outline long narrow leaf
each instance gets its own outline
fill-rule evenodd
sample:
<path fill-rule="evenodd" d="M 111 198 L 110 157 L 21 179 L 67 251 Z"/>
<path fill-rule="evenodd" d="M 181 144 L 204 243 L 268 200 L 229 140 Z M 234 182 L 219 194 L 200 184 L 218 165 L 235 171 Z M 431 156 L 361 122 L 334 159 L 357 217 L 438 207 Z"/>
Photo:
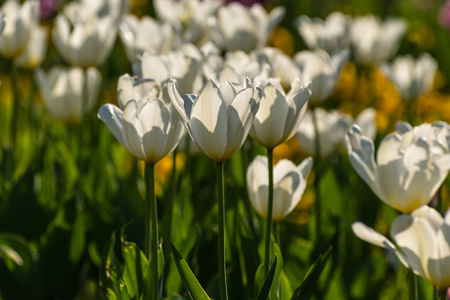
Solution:
<path fill-rule="evenodd" d="M 257 298 L 257 300 L 265 300 L 267 299 L 270 292 L 275 273 L 276 268 L 277 264 L 277 255 L 275 255 L 274 261 L 271 267 L 267 276 L 260 292 Z"/>
<path fill-rule="evenodd" d="M 323 270 L 325 266 L 326 262 L 332 251 L 332 246 L 324 253 L 326 254 L 319 256 L 319 257 L 309 270 L 300 286 L 295 290 L 291 300 L 298 300 L 309 299 L 315 291 L 319 277 Z"/>
<path fill-rule="evenodd" d="M 182 257 L 178 251 L 172 243 L 171 244 L 172 252 L 178 271 L 188 293 L 193 300 L 210 300 L 210 299 L 192 272 L 187 263 Z"/>

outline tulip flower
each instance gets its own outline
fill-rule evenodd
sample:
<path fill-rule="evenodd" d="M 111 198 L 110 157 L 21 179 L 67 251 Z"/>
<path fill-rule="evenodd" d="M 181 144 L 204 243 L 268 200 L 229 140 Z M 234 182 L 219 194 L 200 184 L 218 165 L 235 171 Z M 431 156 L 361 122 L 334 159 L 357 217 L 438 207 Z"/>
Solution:
<path fill-rule="evenodd" d="M 273 208 L 272 222 L 279 222 L 293 210 L 297 206 L 306 187 L 306 179 L 313 165 L 313 160 L 310 156 L 297 166 L 289 160 L 282 160 L 277 163 L 274 168 L 274 185 Z M 268 210 L 268 159 L 264 156 L 257 156 L 249 165 L 246 173 L 247 183 L 247 188 L 250 200 L 254 208 L 262 217 L 267 218 Z"/>
<path fill-rule="evenodd" d="M 116 138 L 133 156 L 150 164 L 154 164 L 172 152 L 178 144 L 183 132 L 183 126 L 180 118 L 173 105 L 160 99 L 149 98 L 145 99 L 140 99 L 136 100 L 129 100 L 126 104 L 123 110 L 111 104 L 104 104 L 99 111 L 98 116 L 108 127 Z M 130 94 L 134 91 L 126 91 Z"/>
<path fill-rule="evenodd" d="M 124 16 L 119 28 L 119 34 L 123 43 L 128 58 L 131 63 L 135 63 L 139 61 L 138 58 L 146 51 L 152 54 L 164 54 L 170 52 L 174 46 L 178 44 L 176 32 L 172 25 L 168 23 L 159 23 L 150 17 L 146 16 L 139 20 L 136 16 L 130 14 L 125 16 Z M 147 37 L 150 34 L 152 38 Z"/>
<path fill-rule="evenodd" d="M 423 54 L 416 60 L 414 60 L 411 55 L 408 55 L 396 58 L 392 64 L 384 64 L 381 68 L 386 75 L 394 84 L 400 92 L 403 101 L 412 101 L 418 99 L 423 94 L 431 90 L 435 73 L 437 69 L 437 61 L 427 54 Z"/>
<path fill-rule="evenodd" d="M 101 18 L 91 14 L 87 10 L 84 6 L 78 5 L 79 12 L 73 15 L 85 17 L 69 18 L 62 14 L 58 15 L 55 20 L 55 27 L 53 31 L 53 40 L 57 49 L 63 58 L 68 62 L 74 65 L 84 68 L 102 65 L 111 51 L 116 37 L 116 19 L 110 16 L 105 16 Z"/>
<path fill-rule="evenodd" d="M 279 81 L 269 82 L 264 88 L 264 95 L 261 100 L 259 109 L 249 133 L 253 139 L 266 148 L 272 149 L 289 139 L 295 134 L 306 111 L 308 99 L 311 94 L 311 82 L 304 85 L 301 84 L 298 78 L 291 83 L 291 91 L 286 95 Z"/>
<path fill-rule="evenodd" d="M 333 12 L 324 20 L 319 19 L 317 18 L 311 19 L 307 16 L 302 16 L 297 19 L 297 28 L 299 33 L 302 37 L 309 49 L 322 49 L 330 53 L 346 48 L 350 45 L 350 30 L 351 20 L 349 16 L 347 16 L 340 12 Z"/>
<path fill-rule="evenodd" d="M 25 49 L 30 35 L 31 28 L 37 24 L 38 20 L 38 5 L 37 1 L 25 1 L 21 7 L 20 2 L 13 0 L 8 0 L 1 6 L 0 10 L 4 15 L 2 28 L 4 26 L 2 34 L 0 36 L 0 54 L 9 59 L 19 56 Z"/>
<path fill-rule="evenodd" d="M 433 208 L 427 206 L 423 206 L 411 212 L 411 215 L 401 215 L 395 219 L 390 229 L 390 234 L 398 248 L 388 239 L 384 236 L 360 222 L 357 222 L 352 225 L 353 232 L 362 240 L 387 249 L 395 253 L 401 262 L 409 269 L 417 275 L 421 276 L 439 289 L 445 291 L 450 287 L 450 250 L 449 246 L 450 232 L 450 213 L 448 210 L 444 218 Z"/>
<path fill-rule="evenodd" d="M 22 68 L 31 69 L 35 69 L 40 66 L 45 57 L 46 52 L 47 48 L 47 40 L 48 32 L 46 28 L 37 24 L 32 27 L 30 37 L 25 50 L 21 55 L 14 59 L 14 63 L 18 66 Z"/>
<path fill-rule="evenodd" d="M 400 40 L 407 28 L 407 24 L 405 20 L 397 18 L 389 18 L 384 21 L 372 15 L 365 15 L 367 16 L 357 17 L 353 20 L 351 27 L 351 36 L 355 60 L 359 63 L 367 65 L 372 64 L 377 64 L 387 60 L 396 52 L 400 44 Z"/>
<path fill-rule="evenodd" d="M 154 7 L 156 12 L 160 19 L 164 20 L 176 25 L 182 31 L 180 34 L 184 43 L 193 43 L 197 45 L 202 45 L 210 39 L 211 32 L 209 22 L 210 17 L 216 14 L 217 10 L 222 6 L 223 1 L 219 0 L 154 0 Z"/>
<path fill-rule="evenodd" d="M 295 78 L 300 78 L 301 74 L 299 69 L 296 64 L 292 58 L 286 55 L 278 49 L 274 48 L 266 47 L 254 52 L 261 66 L 268 64 L 270 66 L 269 73 L 269 77 L 275 78 L 279 78 L 281 83 L 283 87 L 287 88 L 290 84 Z M 309 81 L 304 81 L 301 78 L 301 82 L 307 82 Z"/>
<path fill-rule="evenodd" d="M 100 88 L 101 78 L 100 72 L 94 68 L 90 68 L 85 71 L 81 68 L 73 67 L 68 69 L 58 66 L 52 68 L 46 75 L 40 68 L 36 72 L 36 79 L 41 91 L 44 102 L 51 116 L 55 119 L 63 121 L 70 124 L 77 123 L 81 120 L 85 113 L 89 112 L 95 105 Z M 87 88 L 86 92 L 83 88 Z"/>
<path fill-rule="evenodd" d="M 313 52 L 311 51 L 301 51 L 295 55 L 295 60 L 300 70 L 300 80 L 303 82 L 312 81 L 312 94 L 310 98 L 310 103 L 320 103 L 327 99 L 333 91 L 340 77 L 341 71 L 343 67 L 349 58 L 349 50 L 345 49 L 333 54 L 331 57 L 324 51 L 319 49 Z"/>
<path fill-rule="evenodd" d="M 387 136 L 381 141 L 377 154 L 377 163 L 374 158 L 374 146 L 372 140 L 362 135 L 360 129 L 357 125 L 353 125 L 348 134 L 350 160 L 353 167 L 378 197 L 382 201 L 403 213 L 409 213 L 430 202 L 432 198 L 446 177 L 450 168 L 450 154 L 447 140 L 450 136 L 448 125 L 442 122 L 431 124 L 423 124 L 413 128 L 408 123 L 399 123 L 397 131 Z"/>
<path fill-rule="evenodd" d="M 320 151 L 319 155 L 322 157 L 326 157 L 335 151 L 338 146 L 343 142 L 345 135 L 351 123 L 350 117 L 338 111 L 334 111 L 328 112 L 320 107 L 316 107 L 313 112 L 307 111 L 297 131 L 296 136 L 304 153 L 308 155 L 316 155 L 316 136 L 312 113 L 316 114 L 317 128 L 319 136 L 319 147 Z"/>
<path fill-rule="evenodd" d="M 175 80 L 170 80 L 168 84 L 168 93 L 173 104 L 181 116 L 184 124 L 188 133 L 204 154 L 217 162 L 222 162 L 229 158 L 237 152 L 245 141 L 255 116 L 258 110 L 262 92 L 259 87 L 253 87 L 250 80 L 246 78 L 243 90 L 237 91 L 231 82 L 227 82 L 219 87 L 214 81 L 210 80 L 207 82 L 198 96 L 192 95 L 185 95 L 181 96 L 177 89 Z"/>
<path fill-rule="evenodd" d="M 223 46 L 229 51 L 241 50 L 248 53 L 254 50 L 265 46 L 270 33 L 281 20 L 286 10 L 282 7 L 276 7 L 268 14 L 264 8 L 259 4 L 254 4 L 250 9 L 239 3 L 234 2 L 220 8 L 218 12 L 217 21 L 218 30 L 221 34 Z"/>
<path fill-rule="evenodd" d="M 203 80 L 201 77 L 201 63 L 179 51 L 177 52 L 173 52 L 163 55 L 154 55 L 145 51 L 142 57 L 141 64 L 142 78 L 152 78 L 165 89 L 165 86 L 170 78 L 173 78 L 177 80 L 178 89 L 184 94 L 189 93 L 196 92 L 200 90 L 203 84 Z M 163 99 L 169 99 L 168 96 L 164 95 Z"/>
<path fill-rule="evenodd" d="M 143 107 L 143 104 L 151 99 L 161 99 L 161 88 L 154 80 L 146 78 L 142 78 L 138 79 L 133 77 L 128 74 L 126 74 L 119 77 L 117 91 L 118 89 L 118 103 L 121 110 L 124 110 L 127 103 L 131 100 L 137 101 L 139 107 Z"/>

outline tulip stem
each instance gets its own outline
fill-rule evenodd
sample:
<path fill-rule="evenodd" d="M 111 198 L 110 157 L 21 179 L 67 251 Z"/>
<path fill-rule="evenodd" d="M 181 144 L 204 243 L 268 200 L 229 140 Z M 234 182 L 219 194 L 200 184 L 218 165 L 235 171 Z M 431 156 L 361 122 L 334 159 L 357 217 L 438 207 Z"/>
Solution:
<path fill-rule="evenodd" d="M 219 272 L 220 290 L 221 300 L 227 300 L 228 298 L 227 286 L 226 273 L 225 240 L 225 214 L 224 189 L 223 166 L 223 162 L 216 162 L 216 180 L 218 197 L 219 219 L 219 235 L 218 240 L 219 262 Z"/>
<path fill-rule="evenodd" d="M 161 286 L 164 287 L 164 282 L 166 278 L 168 273 L 171 260 L 170 249 L 170 245 L 169 241 L 171 240 L 172 226 L 173 215 L 174 207 L 174 200 L 176 192 L 176 160 L 178 151 L 176 147 L 172 155 L 173 159 L 172 172 L 169 184 L 168 197 L 168 201 L 166 209 L 167 211 L 166 218 L 164 218 L 163 223 L 164 228 L 163 229 L 163 252 L 165 261 L 164 266 L 164 271 L 163 280 L 161 280 Z"/>
<path fill-rule="evenodd" d="M 315 137 L 315 149 L 316 155 L 315 153 L 317 164 L 315 164 L 315 178 L 314 182 L 315 196 L 314 204 L 316 216 L 316 236 L 318 242 L 321 237 L 321 227 L 322 223 L 321 218 L 321 210 L 320 187 L 320 171 L 319 167 L 320 155 L 321 151 L 320 146 L 319 131 L 316 112 L 314 108 L 312 112 L 312 117 L 314 129 Z"/>
<path fill-rule="evenodd" d="M 269 272 L 270 264 L 270 253 L 271 235 L 272 227 L 273 205 L 273 149 L 267 149 L 268 165 L 268 177 L 269 175 L 268 182 L 269 186 L 268 191 L 268 205 L 266 223 L 266 227 L 265 250 L 265 258 L 264 262 L 265 276 L 267 276 Z"/>
<path fill-rule="evenodd" d="M 19 114 L 20 104 L 20 99 L 18 87 L 17 82 L 18 84 L 18 71 L 17 67 L 14 62 L 11 65 L 11 81 L 13 96 L 12 110 L 11 119 L 11 125 L 10 140 L 11 148 L 13 149 L 15 148 L 16 140 L 17 127 Z"/>
<path fill-rule="evenodd" d="M 448 298 L 447 299 L 448 294 L 448 290 L 446 289 L 439 289 L 438 292 L 438 296 L 439 300 L 447 300 Z"/>
<path fill-rule="evenodd" d="M 417 300 L 418 298 L 418 293 L 417 278 L 415 274 L 412 271 L 408 270 L 409 286 L 409 299 L 412 300 Z"/>
<path fill-rule="evenodd" d="M 146 194 L 146 203 L 147 207 L 146 212 L 146 228 L 145 232 L 146 234 L 145 253 L 150 263 L 152 275 L 151 291 L 152 295 L 152 299 L 156 300 L 158 296 L 158 229 L 157 210 L 157 206 L 155 192 L 154 169 L 154 164 L 147 163 L 145 170 Z"/>

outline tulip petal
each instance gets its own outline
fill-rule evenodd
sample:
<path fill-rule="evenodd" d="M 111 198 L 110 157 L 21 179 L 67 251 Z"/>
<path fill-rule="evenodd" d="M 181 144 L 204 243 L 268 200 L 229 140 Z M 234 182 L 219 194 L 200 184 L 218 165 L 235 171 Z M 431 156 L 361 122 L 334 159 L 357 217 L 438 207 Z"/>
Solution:
<path fill-rule="evenodd" d="M 264 90 L 264 97 L 261 99 L 259 108 L 254 120 L 250 134 L 252 138 L 265 147 L 271 149 L 275 148 L 278 145 L 284 141 L 282 139 L 284 134 L 285 124 L 288 120 L 287 116 L 288 116 L 289 107 L 285 95 L 277 89 L 272 84 L 268 84 Z"/>
<path fill-rule="evenodd" d="M 249 165 L 246 173 L 246 177 L 247 187 L 249 198 L 254 208 L 258 214 L 265 218 L 267 217 L 268 195 L 268 166 L 267 157 L 258 155 Z"/>
<path fill-rule="evenodd" d="M 123 115 L 123 137 L 126 144 L 127 148 L 135 157 L 145 161 L 146 159 L 145 153 L 144 153 L 141 140 L 142 138 L 143 132 L 141 128 L 141 122 L 138 109 L 138 105 L 136 101 L 132 100 L 127 103 L 127 104 L 124 110 Z"/>
<path fill-rule="evenodd" d="M 382 191 L 379 187 L 377 183 L 377 167 L 374 160 L 374 146 L 372 140 L 366 137 L 362 136 L 359 126 L 353 125 L 347 134 L 348 139 L 350 147 L 349 148 L 350 161 L 353 167 L 358 174 L 366 183 L 379 198 L 383 200 L 384 196 Z"/>
<path fill-rule="evenodd" d="M 227 143 L 227 111 L 224 99 L 219 89 L 215 83 L 210 80 L 205 86 L 202 91 L 193 104 L 191 115 L 191 127 L 193 139 L 206 155 L 216 161 L 222 161 Z"/>
<path fill-rule="evenodd" d="M 311 82 L 309 82 L 305 85 L 301 85 L 299 80 L 296 78 L 291 84 L 291 89 L 287 96 L 289 108 L 284 131 L 283 138 L 281 138 L 285 141 L 291 138 L 295 134 L 301 123 L 306 112 L 307 106 L 308 101 L 311 95 Z"/>
<path fill-rule="evenodd" d="M 153 99 L 145 103 L 140 112 L 140 118 L 145 119 L 145 122 L 141 122 L 142 130 L 142 145 L 146 158 L 146 162 L 154 164 L 168 154 L 164 152 L 167 141 L 167 132 L 170 126 L 170 114 L 162 99 Z"/>
<path fill-rule="evenodd" d="M 394 220 L 390 230 L 390 234 L 402 251 L 411 270 L 430 281 L 430 274 L 425 264 L 427 264 L 430 259 L 435 259 L 437 250 L 436 233 L 427 221 L 420 218 L 416 218 L 410 215 L 402 215 Z"/>
<path fill-rule="evenodd" d="M 104 122 L 116 138 L 123 146 L 127 147 L 122 135 L 123 125 L 123 111 L 115 105 L 109 104 L 105 104 L 100 107 L 97 117 Z"/>
<path fill-rule="evenodd" d="M 362 240 L 372 244 L 386 249 L 395 248 L 391 241 L 389 241 L 386 237 L 382 235 L 378 232 L 362 223 L 363 222 L 354 222 L 352 225 L 352 230 L 356 236 Z"/>
<path fill-rule="evenodd" d="M 258 110 L 262 92 L 259 87 L 255 89 L 250 87 L 243 90 L 239 91 L 232 103 L 227 110 L 228 125 L 227 132 L 227 142 L 224 157 L 229 158 L 240 149 L 245 140 L 252 125 L 255 116 Z"/>

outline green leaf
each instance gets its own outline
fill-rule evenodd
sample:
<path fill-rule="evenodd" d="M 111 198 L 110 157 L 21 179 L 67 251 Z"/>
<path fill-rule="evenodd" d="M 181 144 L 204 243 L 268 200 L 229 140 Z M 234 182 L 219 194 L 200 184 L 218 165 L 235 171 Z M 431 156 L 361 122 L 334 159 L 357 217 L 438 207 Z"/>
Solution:
<path fill-rule="evenodd" d="M 145 273 L 149 267 L 148 261 L 143 252 L 139 250 L 135 243 L 123 241 L 121 246 L 122 254 L 125 263 L 124 268 L 124 280 L 131 298 L 139 297 L 143 292 L 143 281 Z"/>
<path fill-rule="evenodd" d="M 258 295 L 257 300 L 266 300 L 271 290 L 272 285 L 275 274 L 277 263 L 277 256 L 276 254 L 272 265 L 267 276 L 261 289 Z"/>
<path fill-rule="evenodd" d="M 319 257 L 309 270 L 300 286 L 295 290 L 291 300 L 309 299 L 313 294 L 317 286 L 318 279 L 324 268 L 327 260 L 330 255 L 332 251 L 332 247 L 330 247 L 325 253 L 324 255 L 320 255 Z"/>
<path fill-rule="evenodd" d="M 18 267 L 23 268 L 24 271 L 30 271 L 32 264 L 32 255 L 30 249 L 28 248 L 26 240 L 22 237 L 16 234 L 12 233 L 0 233 L 0 258 L 4 258 L 5 262 L 10 270 Z"/>
<path fill-rule="evenodd" d="M 173 244 L 171 244 L 172 248 L 172 252 L 178 271 L 187 291 L 192 299 L 195 300 L 210 299 L 194 275 L 186 262 L 182 257 L 178 251 Z"/>
<path fill-rule="evenodd" d="M 86 219 L 84 214 L 78 212 L 76 218 L 72 227 L 72 231 L 70 239 L 70 244 L 69 257 L 73 264 L 77 264 L 85 251 L 86 245 Z"/>

